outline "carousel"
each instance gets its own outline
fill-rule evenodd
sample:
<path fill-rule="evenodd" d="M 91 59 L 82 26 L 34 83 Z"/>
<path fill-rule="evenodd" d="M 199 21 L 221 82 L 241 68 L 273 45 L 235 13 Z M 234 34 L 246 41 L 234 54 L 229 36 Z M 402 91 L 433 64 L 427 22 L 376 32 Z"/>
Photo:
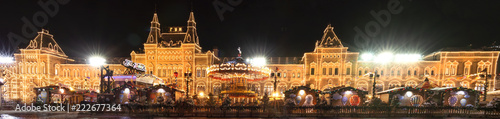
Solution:
<path fill-rule="evenodd" d="M 221 96 L 230 98 L 233 102 L 238 103 L 247 102 L 245 103 L 253 102 L 257 101 L 258 94 L 255 92 L 250 90 L 248 86 L 249 82 L 259 81 L 268 79 L 271 71 L 269 68 L 265 67 L 258 66 L 254 66 L 250 64 L 243 60 L 241 56 L 241 51 L 236 59 L 221 64 L 213 65 L 208 68 L 208 74 L 210 78 L 214 79 L 219 80 L 225 83 L 225 87 L 221 92 Z"/>

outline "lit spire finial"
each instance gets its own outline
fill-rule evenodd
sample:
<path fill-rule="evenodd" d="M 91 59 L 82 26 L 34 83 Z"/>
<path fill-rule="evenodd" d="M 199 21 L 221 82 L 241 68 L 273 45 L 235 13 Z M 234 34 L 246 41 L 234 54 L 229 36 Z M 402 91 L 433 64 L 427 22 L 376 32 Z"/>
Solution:
<path fill-rule="evenodd" d="M 238 57 L 241 57 L 241 51 L 239 46 L 237 50 L 239 51 Z"/>

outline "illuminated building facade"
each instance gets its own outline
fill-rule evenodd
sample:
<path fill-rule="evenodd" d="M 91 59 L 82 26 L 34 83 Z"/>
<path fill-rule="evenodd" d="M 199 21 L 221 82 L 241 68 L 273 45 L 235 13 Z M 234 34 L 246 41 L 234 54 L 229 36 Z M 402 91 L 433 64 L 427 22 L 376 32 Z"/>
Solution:
<path fill-rule="evenodd" d="M 490 92 L 495 88 L 498 58 L 500 51 L 443 50 L 432 53 L 423 57 L 423 59 L 415 62 L 390 62 L 380 63 L 376 61 L 361 61 L 359 52 L 349 52 L 348 47 L 344 47 L 334 31 L 332 26 L 328 25 L 325 30 L 321 40 L 316 42 L 316 48 L 311 52 L 307 52 L 301 57 L 268 57 L 266 66 L 274 72 L 280 74 L 278 77 L 277 90 L 281 92 L 294 86 L 309 85 L 313 88 L 323 90 L 330 87 L 343 86 L 351 86 L 370 91 L 372 87 L 372 80 L 365 74 L 374 73 L 380 74 L 376 86 L 379 91 L 401 86 L 416 86 L 428 78 L 433 85 L 449 87 L 462 87 L 483 90 L 485 86 L 484 78 L 480 78 L 477 74 L 484 70 L 493 76 L 488 78 Z M 149 33 L 145 43 L 143 51 L 132 51 L 129 59 L 135 62 L 145 64 L 147 72 L 153 74 L 169 84 L 176 82 L 181 90 L 186 90 L 185 72 L 192 72 L 192 81 L 189 86 L 191 95 L 201 93 L 207 94 L 211 92 L 216 95 L 221 93 L 227 82 L 210 78 L 206 71 L 211 65 L 229 61 L 234 59 L 227 57 L 218 57 L 216 49 L 203 52 L 198 38 L 194 16 L 191 12 L 187 22 L 187 26 L 179 27 L 168 27 L 167 31 L 161 31 L 160 24 L 156 13 L 154 14 Z M 8 100 L 19 99 L 26 102 L 32 102 L 35 95 L 33 88 L 61 84 L 77 89 L 91 89 L 98 90 L 100 83 L 99 75 L 100 71 L 99 67 L 93 67 L 86 63 L 82 63 L 69 58 L 58 45 L 51 34 L 46 30 L 42 30 L 30 43 L 27 47 L 14 54 L 15 62 L 7 64 L 0 64 L 5 74 L 4 78 L 6 82 L 3 87 L 3 98 Z M 265 93 L 272 94 L 274 87 L 273 81 L 274 77 L 269 77 L 269 80 L 255 81 L 247 84 L 249 88 L 260 96 Z M 127 69 L 117 62 L 116 64 L 106 64 L 117 74 L 122 74 Z M 178 78 L 174 77 L 174 72 L 178 72 Z"/>

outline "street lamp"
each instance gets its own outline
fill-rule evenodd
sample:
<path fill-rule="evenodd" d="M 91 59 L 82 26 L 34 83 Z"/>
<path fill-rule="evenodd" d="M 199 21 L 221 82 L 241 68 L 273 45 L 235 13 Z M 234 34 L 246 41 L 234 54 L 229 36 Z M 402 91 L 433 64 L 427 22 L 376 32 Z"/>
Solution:
<path fill-rule="evenodd" d="M 484 72 L 485 85 L 484 88 L 484 94 L 483 101 L 486 101 L 488 88 L 488 85 L 489 83 L 487 78 L 491 75 L 488 75 L 487 68 L 485 68 L 485 69 L 480 72 Z M 484 75 L 479 75 L 482 76 Z"/>
<path fill-rule="evenodd" d="M 4 56 L 0 56 L 0 63 L 4 64 L 13 63 L 14 62 L 14 58 L 12 57 Z"/>
<path fill-rule="evenodd" d="M 184 74 L 186 78 L 186 97 L 189 97 L 189 82 L 190 82 L 193 80 L 189 78 L 192 76 L 192 73 L 189 71 L 185 73 Z"/>
<path fill-rule="evenodd" d="M 373 74 L 374 73 L 370 73 L 370 78 L 373 78 L 373 82 L 372 93 L 372 97 L 375 97 L 376 83 L 376 78 L 380 77 L 379 76 L 377 73 Z"/>
<path fill-rule="evenodd" d="M 104 58 L 96 56 L 92 56 L 94 57 L 89 58 L 89 64 L 92 66 L 96 67 L 100 67 L 100 76 L 101 82 L 100 89 L 102 93 L 110 93 L 111 91 L 110 78 L 114 72 L 109 69 L 109 66 L 105 67 L 103 66 L 106 64 L 106 60 Z M 108 77 L 108 81 L 106 82 L 104 78 L 105 78 L 106 75 Z M 103 71 L 106 70 L 106 74 L 104 75 Z M 104 90 L 104 87 L 106 87 L 106 90 Z"/>

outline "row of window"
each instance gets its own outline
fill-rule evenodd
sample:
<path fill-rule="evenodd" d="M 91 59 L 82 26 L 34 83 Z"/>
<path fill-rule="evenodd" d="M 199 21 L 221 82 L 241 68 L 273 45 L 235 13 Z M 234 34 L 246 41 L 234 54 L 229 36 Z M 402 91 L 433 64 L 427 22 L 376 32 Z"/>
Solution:
<path fill-rule="evenodd" d="M 327 72 L 327 68 L 323 68 L 322 71 L 322 75 L 339 75 L 339 68 L 328 68 L 328 70 Z M 351 75 L 351 68 L 346 68 L 346 75 Z M 310 70 L 310 74 L 313 75 L 315 75 L 315 68 L 311 68 Z M 360 72 L 361 74 L 361 71 Z"/>
<path fill-rule="evenodd" d="M 287 78 L 287 76 L 288 78 L 287 73 L 278 73 L 277 72 L 276 77 L 280 77 Z M 292 75 L 291 78 L 300 78 L 301 77 L 300 73 L 289 73 Z M 274 77 L 273 75 L 272 77 Z"/>

